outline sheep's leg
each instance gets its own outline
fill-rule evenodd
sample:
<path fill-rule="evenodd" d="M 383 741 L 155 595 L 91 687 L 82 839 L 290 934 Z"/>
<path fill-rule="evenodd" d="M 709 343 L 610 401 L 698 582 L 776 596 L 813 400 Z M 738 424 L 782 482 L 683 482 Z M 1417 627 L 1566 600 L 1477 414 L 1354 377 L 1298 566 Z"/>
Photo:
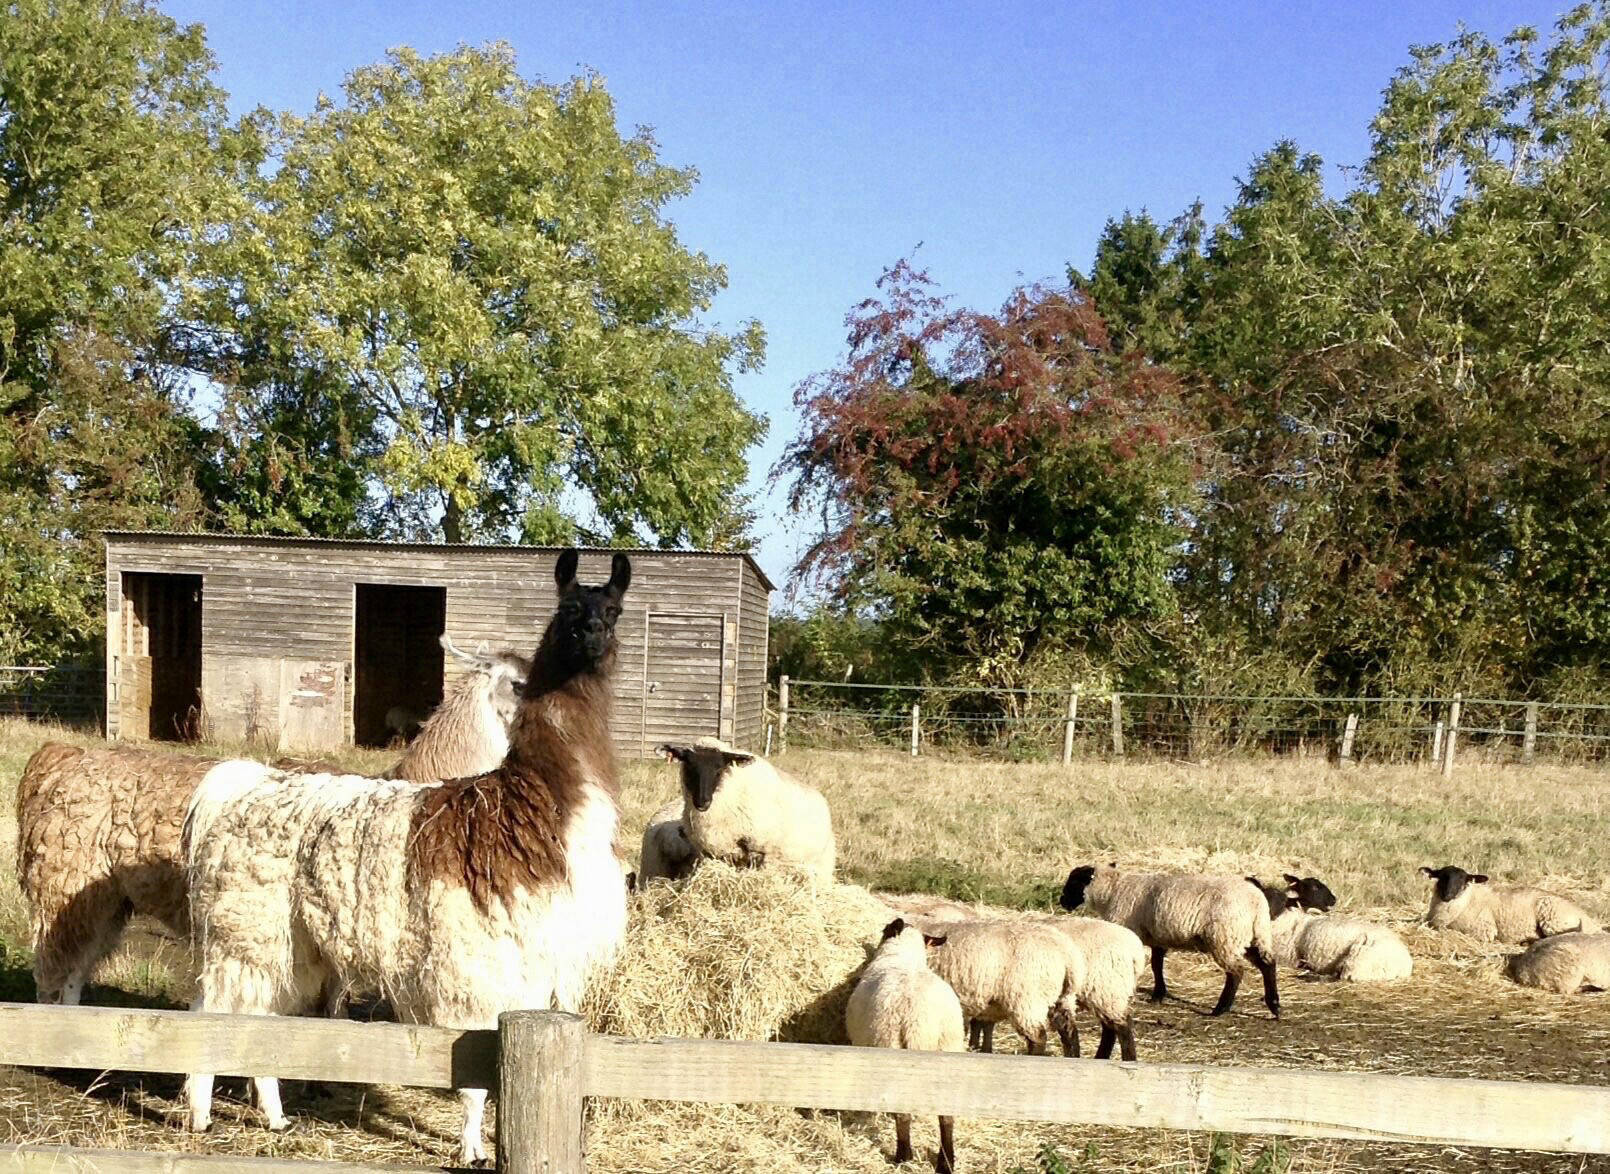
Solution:
<path fill-rule="evenodd" d="M 1263 980 L 1265 1004 L 1271 1012 L 1272 1017 L 1278 1020 L 1280 1016 L 1280 1001 L 1277 984 L 1277 975 L 1274 959 L 1265 957 L 1257 946 L 1247 948 L 1247 957 L 1259 971 Z"/>
<path fill-rule="evenodd" d="M 970 1030 L 969 1047 L 984 1053 L 993 1053 L 993 1045 L 994 1023 L 986 1020 L 972 1019 L 969 1026 Z"/>
<path fill-rule="evenodd" d="M 1151 951 L 1151 964 L 1154 977 L 1154 987 L 1151 997 L 1151 1001 L 1160 1002 L 1166 999 L 1168 994 L 1164 972 L 1164 962 L 1166 950 L 1160 947 L 1153 947 Z"/>
<path fill-rule="evenodd" d="M 950 1116 L 941 1116 L 937 1119 L 939 1124 L 940 1146 L 936 1159 L 935 1167 L 938 1174 L 954 1174 L 955 1156 L 953 1129 L 954 1119 Z"/>
<path fill-rule="evenodd" d="M 1225 983 L 1218 1001 L 1212 1012 L 1213 1016 L 1223 1015 L 1232 1009 L 1241 979 L 1239 971 L 1233 969 L 1226 971 Z"/>
<path fill-rule="evenodd" d="M 1065 1058 L 1079 1058 L 1081 1049 L 1078 1030 L 1072 1014 L 1066 1007 L 1054 1007 L 1050 1017 L 1051 1025 L 1056 1031 L 1061 1042 Z"/>
<path fill-rule="evenodd" d="M 911 1118 L 909 1114 L 895 1114 L 896 1142 L 896 1147 L 893 1161 L 897 1164 L 901 1164 L 911 1160 L 914 1155 L 911 1143 Z"/>
<path fill-rule="evenodd" d="M 1094 1057 L 1099 1060 L 1108 1059 L 1111 1055 L 1112 1050 L 1117 1038 L 1117 1033 L 1113 1026 L 1103 1022 L 1101 1029 L 1100 1041 Z"/>
<path fill-rule="evenodd" d="M 462 1166 L 490 1166 L 490 1159 L 483 1144 L 482 1133 L 487 1090 L 483 1089 L 464 1088 L 457 1091 L 464 1110 L 464 1120 L 461 1134 L 458 1164 Z"/>

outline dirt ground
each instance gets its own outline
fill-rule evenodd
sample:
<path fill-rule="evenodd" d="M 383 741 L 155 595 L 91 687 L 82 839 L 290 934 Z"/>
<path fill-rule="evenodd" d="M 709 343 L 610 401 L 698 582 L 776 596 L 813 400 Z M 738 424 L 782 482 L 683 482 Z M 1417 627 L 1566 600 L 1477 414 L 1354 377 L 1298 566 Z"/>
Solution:
<path fill-rule="evenodd" d="M 843 871 L 865 881 L 933 876 L 936 891 L 983 885 L 1044 895 L 1082 855 L 1105 856 L 1126 839 L 1125 859 L 1276 874 L 1296 868 L 1322 875 L 1341 894 L 1346 911 L 1390 921 L 1403 933 L 1415 958 L 1415 978 L 1381 987 L 1316 981 L 1282 970 L 1283 1019 L 1272 1022 L 1249 980 L 1231 1017 L 1208 1018 L 1221 979 L 1208 963 L 1185 954 L 1169 956 L 1170 1002 L 1136 1001 L 1140 1060 L 1610 1084 L 1610 996 L 1558 997 L 1518 988 L 1501 975 L 1506 950 L 1415 927 L 1425 895 L 1413 863 L 1502 860 L 1489 871 L 1550 879 L 1600 913 L 1610 912 L 1595 827 L 1610 795 L 1610 771 L 1573 770 L 1556 777 L 1495 771 L 1458 782 L 1456 796 L 1428 776 L 1369 774 L 1264 763 L 1222 764 L 1213 768 L 1092 766 L 1075 786 L 1053 769 L 929 764 L 796 754 L 790 765 L 829 793 L 840 832 Z M 284 1136 L 262 1130 L 241 1081 L 220 1081 L 219 1124 L 202 1138 L 175 1127 L 180 1077 L 0 1069 L 0 1141 L 235 1153 L 421 1165 L 450 1161 L 457 1130 L 458 1104 L 450 1095 L 383 1087 L 286 1085 L 286 1107 L 297 1124 Z M 961 1120 L 956 1127 L 962 1170 L 1006 1173 L 1060 1168 L 1035 1157 L 1049 1143 L 1069 1171 L 1392 1171 L 1610 1173 L 1610 1159 L 1394 1145 L 1236 1139 L 1238 1159 L 1210 1158 L 1207 1136 Z M 592 1108 L 590 1168 L 605 1170 L 888 1170 L 894 1133 L 887 1117 L 749 1108 L 598 1103 Z M 86 1002 L 179 1008 L 189 998 L 188 949 L 159 931 L 137 926 Z M 0 999 L 32 999 L 22 912 L 8 857 L 0 865 Z M 671 792 L 663 767 L 629 767 L 624 800 L 629 830 Z M 5 808 L 33 732 L 0 728 L 0 807 Z M 917 1121 L 918 1157 L 931 1161 L 935 1124 Z M 1000 1051 L 1020 1046 L 1005 1028 L 996 1037 Z M 1377 826 L 1375 838 L 1360 844 L 1356 826 Z M 0 843 L 9 854 L 14 828 L 2 826 Z"/>

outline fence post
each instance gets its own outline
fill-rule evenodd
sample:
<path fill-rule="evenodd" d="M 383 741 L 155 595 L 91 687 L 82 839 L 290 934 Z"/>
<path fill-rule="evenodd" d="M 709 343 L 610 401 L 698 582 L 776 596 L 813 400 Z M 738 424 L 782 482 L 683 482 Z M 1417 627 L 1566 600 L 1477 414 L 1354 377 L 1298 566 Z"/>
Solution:
<path fill-rule="evenodd" d="M 1442 773 L 1444 777 L 1450 777 L 1455 763 L 1457 737 L 1462 705 L 1462 692 L 1455 691 L 1450 709 L 1449 722 L 1445 737 Z"/>
<path fill-rule="evenodd" d="M 769 758 L 771 756 L 774 728 L 773 723 L 767 721 L 765 732 L 765 741 L 764 756 Z"/>
<path fill-rule="evenodd" d="M 1341 762 L 1345 764 L 1351 762 L 1354 741 L 1358 723 L 1358 713 L 1350 712 L 1346 718 L 1339 756 Z"/>
<path fill-rule="evenodd" d="M 1111 718 L 1111 737 L 1112 749 L 1115 756 L 1122 757 L 1124 753 L 1124 742 L 1122 724 L 1121 694 L 1115 692 L 1110 697 Z"/>
<path fill-rule="evenodd" d="M 787 732 L 789 713 L 789 676 L 781 675 L 779 681 L 779 711 L 777 727 L 778 741 L 778 748 L 780 753 L 787 750 Z"/>
<path fill-rule="evenodd" d="M 1069 694 L 1062 750 L 1062 764 L 1066 766 L 1071 764 L 1079 695 L 1078 689 L 1074 689 Z"/>
<path fill-rule="evenodd" d="M 1522 762 L 1529 763 L 1533 761 L 1537 734 L 1537 726 L 1539 707 L 1538 702 L 1531 702 L 1526 705 L 1525 716 L 1525 722 L 1522 751 Z"/>
<path fill-rule="evenodd" d="M 1440 766 L 1442 754 L 1442 747 L 1445 725 L 1443 718 L 1438 718 L 1433 726 L 1431 748 L 1431 762 L 1434 768 Z"/>
<path fill-rule="evenodd" d="M 505 1174 L 584 1174 L 583 1053 L 586 1020 L 574 1014 L 520 1009 L 499 1015 L 499 1095 L 497 1109 L 497 1169 Z"/>
<path fill-rule="evenodd" d="M 910 750 L 910 756 L 915 757 L 919 756 L 920 733 L 920 705 L 914 702 L 911 707 Z"/>

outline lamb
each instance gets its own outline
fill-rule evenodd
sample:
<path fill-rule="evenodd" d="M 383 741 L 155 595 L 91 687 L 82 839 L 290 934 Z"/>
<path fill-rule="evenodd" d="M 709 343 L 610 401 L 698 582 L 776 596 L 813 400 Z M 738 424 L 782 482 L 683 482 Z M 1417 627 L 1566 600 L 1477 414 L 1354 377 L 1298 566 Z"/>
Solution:
<path fill-rule="evenodd" d="M 1092 1012 L 1101 1025 L 1101 1035 L 1095 1057 L 1101 1059 L 1110 1058 L 1115 1042 L 1119 1043 L 1121 1059 L 1129 1061 L 1137 1060 L 1132 1011 L 1134 994 L 1147 965 L 1147 951 L 1139 936 L 1126 927 L 1094 918 L 1057 916 L 1049 923 L 1070 940 L 1083 957 L 1084 982 L 1076 990 L 1077 1001 Z"/>
<path fill-rule="evenodd" d="M 689 838 L 684 818 L 684 801 L 679 797 L 655 812 L 646 825 L 641 844 L 639 866 L 636 876 L 636 884 L 644 884 L 653 879 L 682 880 L 691 874 L 699 857 Z"/>
<path fill-rule="evenodd" d="M 1086 982 L 1083 955 L 1066 936 L 1044 922 L 1013 918 L 983 918 L 945 925 L 945 942 L 932 955 L 931 968 L 954 989 L 969 1021 L 981 1025 L 1007 1020 L 1025 1040 L 1030 1054 L 1044 1055 L 1049 1031 L 1056 1030 L 1066 1056 L 1079 1056 L 1079 1040 L 1074 1018 L 1078 992 Z M 978 1035 L 983 1050 L 990 1050 L 990 1040 Z"/>
<path fill-rule="evenodd" d="M 1602 928 L 1594 918 L 1568 899 L 1540 889 L 1523 886 L 1489 885 L 1487 875 L 1469 873 L 1453 865 L 1436 868 L 1424 867 L 1419 871 L 1436 881 L 1425 923 L 1435 929 L 1460 931 L 1483 942 L 1522 944 L 1541 938 L 1574 931 L 1597 933 Z"/>
<path fill-rule="evenodd" d="M 186 809 L 199 784 L 221 760 L 126 746 L 86 749 L 48 741 L 26 763 L 17 791 L 19 882 L 30 907 L 38 1002 L 77 1004 L 96 965 L 112 951 L 132 914 L 151 915 L 181 939 L 190 935 L 181 835 Z M 463 654 L 444 636 L 443 647 L 475 669 L 454 686 L 389 776 L 423 782 L 479 774 L 497 765 L 506 752 L 514 699 L 529 663 L 511 652 Z M 283 770 L 325 774 L 329 765 L 281 758 L 274 765 Z"/>
<path fill-rule="evenodd" d="M 1269 906 L 1276 958 L 1280 963 L 1321 976 L 1356 982 L 1386 982 L 1411 977 L 1413 961 L 1403 940 L 1389 928 L 1358 919 L 1334 914 L 1315 916 L 1335 906 L 1335 896 L 1318 878 L 1284 875 L 1285 886 L 1261 885 Z"/>
<path fill-rule="evenodd" d="M 750 866 L 777 865 L 791 867 L 825 884 L 833 878 L 835 846 L 828 804 L 819 792 L 787 776 L 764 759 L 707 736 L 689 744 L 663 744 L 658 749 L 681 764 L 685 823 L 690 843 L 696 853 Z"/>
<path fill-rule="evenodd" d="M 1517 983 L 1560 994 L 1571 994 L 1610 990 L 1610 933 L 1577 931 L 1553 935 L 1538 940 L 1521 953 L 1510 956 L 1505 973 Z"/>
<path fill-rule="evenodd" d="M 473 654 L 462 651 L 445 634 L 439 639 L 443 649 L 470 669 L 450 687 L 444 699 L 425 722 L 397 764 L 384 777 L 419 782 L 430 782 L 484 773 L 501 764 L 509 748 L 509 730 L 515 717 L 521 688 L 530 669 L 530 661 L 509 650 L 490 655 L 484 642 Z"/>
<path fill-rule="evenodd" d="M 1167 998 L 1164 964 L 1167 949 L 1187 949 L 1205 953 L 1226 973 L 1225 984 L 1212 1014 L 1221 1016 L 1232 1008 L 1245 964 L 1252 964 L 1263 977 L 1264 1001 L 1274 1018 L 1279 1019 L 1280 1005 L 1268 905 L 1260 887 L 1244 878 L 1222 876 L 1123 874 L 1115 863 L 1104 866 L 1080 866 L 1070 871 L 1059 902 L 1069 912 L 1087 901 L 1095 915 L 1130 928 L 1150 949 L 1154 979 L 1153 1002 Z"/>
<path fill-rule="evenodd" d="M 846 1025 L 850 1041 L 855 1046 L 962 1052 L 962 1006 L 955 991 L 927 965 L 926 946 L 943 944 L 944 939 L 929 938 L 897 917 L 885 927 L 878 951 L 857 982 L 846 1007 Z M 939 1119 L 940 1146 L 935 1165 L 940 1174 L 950 1174 L 955 1165 L 953 1118 L 942 1115 Z M 896 1114 L 896 1163 L 904 1163 L 914 1157 L 910 1137 L 910 1114 Z"/>
<path fill-rule="evenodd" d="M 532 661 L 501 767 L 478 776 L 425 785 L 352 776 L 271 776 L 257 786 L 203 784 L 191 804 L 186 835 L 194 923 L 202 959 L 199 1005 L 209 1011 L 286 1015 L 306 1010 L 324 987 L 375 989 L 390 999 L 401 1022 L 493 1028 L 501 1011 L 514 1008 L 578 1010 L 589 976 L 610 964 L 625 934 L 627 897 L 616 840 L 619 819 L 618 786 L 609 723 L 615 628 L 632 574 L 628 557 L 617 552 L 609 581 L 600 588 L 577 583 L 578 553 L 568 549 L 556 563 L 559 604 Z M 486 1089 L 460 1088 L 464 1122 L 457 1156 L 462 1166 L 488 1160 L 481 1135 Z M 195 1073 L 186 1081 L 190 1128 L 204 1131 L 211 1123 L 212 1076 Z M 286 1126 L 275 1082 L 264 1078 L 258 1088 L 270 1129 Z"/>

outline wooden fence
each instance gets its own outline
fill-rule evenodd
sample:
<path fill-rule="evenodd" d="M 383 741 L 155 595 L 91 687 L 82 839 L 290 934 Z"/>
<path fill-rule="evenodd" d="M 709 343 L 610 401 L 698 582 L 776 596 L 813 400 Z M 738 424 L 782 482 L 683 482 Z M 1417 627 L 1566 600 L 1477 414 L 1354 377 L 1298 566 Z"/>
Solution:
<path fill-rule="evenodd" d="M 0 1064 L 167 1073 L 192 1071 L 439 1088 L 467 1085 L 520 1090 L 498 1102 L 498 1169 L 515 1174 L 582 1172 L 584 1096 L 724 1103 L 770 1103 L 794 1107 L 1047 1122 L 1588 1153 L 1610 1153 L 1610 1088 L 1346 1072 L 1135 1063 L 981 1054 L 950 1054 L 694 1039 L 635 1039 L 588 1034 L 580 1017 L 523 1010 L 503 1015 L 498 1032 L 322 1020 L 0 1003 Z M 273 1174 L 402 1170 L 409 1168 L 220 1155 L 136 1152 L 29 1145 L 0 1147 L 0 1171 L 101 1171 L 107 1174 L 218 1174 L 232 1170 Z"/>

